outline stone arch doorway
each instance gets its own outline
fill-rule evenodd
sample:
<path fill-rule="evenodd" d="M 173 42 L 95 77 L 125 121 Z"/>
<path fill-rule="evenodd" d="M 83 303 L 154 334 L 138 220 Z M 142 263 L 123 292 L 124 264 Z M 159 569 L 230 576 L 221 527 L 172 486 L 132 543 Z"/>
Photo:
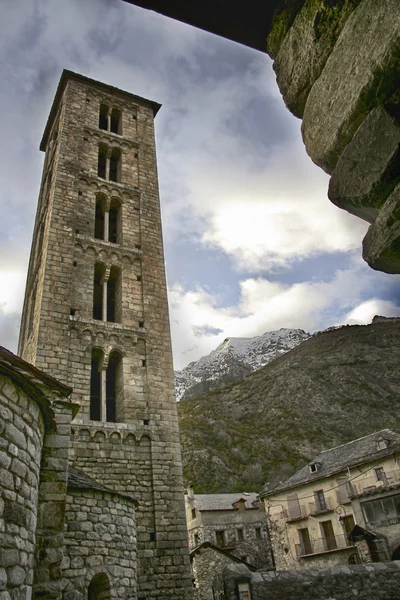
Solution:
<path fill-rule="evenodd" d="M 111 600 L 110 583 L 107 574 L 103 573 L 99 573 L 94 575 L 88 587 L 87 600 Z"/>

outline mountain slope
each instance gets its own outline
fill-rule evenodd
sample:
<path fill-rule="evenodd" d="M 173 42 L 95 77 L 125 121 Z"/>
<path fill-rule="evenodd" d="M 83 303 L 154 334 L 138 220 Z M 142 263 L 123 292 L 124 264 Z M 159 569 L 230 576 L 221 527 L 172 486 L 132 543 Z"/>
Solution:
<path fill-rule="evenodd" d="M 191 363 L 180 371 L 175 371 L 175 384 L 177 400 L 189 398 L 237 380 L 262 367 L 299 344 L 309 338 L 309 334 L 300 329 L 288 329 L 282 328 L 276 331 L 267 332 L 260 336 L 249 338 L 227 338 L 211 353 Z"/>
<path fill-rule="evenodd" d="M 222 388 L 182 402 L 178 404 L 185 478 L 199 492 L 219 492 L 261 488 L 262 483 L 282 480 L 322 449 L 337 445 L 386 427 L 400 431 L 400 320 L 383 322 L 377 322 L 367 326 L 348 326 L 318 334 L 244 379 Z"/>

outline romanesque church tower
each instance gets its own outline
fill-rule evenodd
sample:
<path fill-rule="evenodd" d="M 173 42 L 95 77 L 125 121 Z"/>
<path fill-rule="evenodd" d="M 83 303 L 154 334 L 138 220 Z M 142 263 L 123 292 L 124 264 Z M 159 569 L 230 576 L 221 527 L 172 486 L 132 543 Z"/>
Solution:
<path fill-rule="evenodd" d="M 154 136 L 154 117 L 161 106 L 153 102 L 65 70 L 61 78 L 40 147 L 46 153 L 29 267 L 18 353 L 25 359 L 73 388 L 73 399 L 81 408 L 74 423 L 70 450 L 74 465 L 110 488 L 137 498 L 138 590 L 138 598 L 172 600 L 191 598 L 191 585 L 183 497 L 179 435 L 174 389 Z"/>

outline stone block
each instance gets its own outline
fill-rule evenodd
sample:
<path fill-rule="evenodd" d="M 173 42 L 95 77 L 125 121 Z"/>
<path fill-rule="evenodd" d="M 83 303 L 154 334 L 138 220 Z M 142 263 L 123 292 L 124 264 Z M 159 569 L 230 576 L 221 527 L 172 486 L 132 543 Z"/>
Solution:
<path fill-rule="evenodd" d="M 2 590 L 6 587 L 7 581 L 7 576 L 6 571 L 4 568 L 0 568 L 0 590 Z"/>
<path fill-rule="evenodd" d="M 19 561 L 19 553 L 17 549 L 11 548 L 0 548 L 0 567 L 7 567 L 11 566 L 18 565 Z"/>
<path fill-rule="evenodd" d="M 25 569 L 20 566 L 16 565 L 9 568 L 7 570 L 8 585 L 11 587 L 21 586 L 25 581 L 26 577 L 26 573 Z"/>
<path fill-rule="evenodd" d="M 321 73 L 324 66 L 348 17 L 360 0 L 346 0 L 336 3 L 324 0 L 306 0 L 305 4 L 296 17 L 281 45 L 273 66 L 277 76 L 277 82 L 287 107 L 296 117 L 302 117 L 308 95 L 312 86 Z"/>
<path fill-rule="evenodd" d="M 400 273 L 400 186 L 399 184 L 386 201 L 380 211 L 375 223 L 371 225 L 363 241 L 363 258 L 372 268 L 389 273 Z"/>
<path fill-rule="evenodd" d="M 375 221 L 381 207 L 400 179 L 400 155 L 399 151 L 400 137 L 400 126 L 395 120 L 381 105 L 371 111 L 371 112 L 359 128 L 339 159 L 330 181 L 328 194 L 331 201 L 337 206 L 370 222 Z"/>
<path fill-rule="evenodd" d="M 319 78 L 315 82 L 308 96 L 303 117 L 302 132 L 307 151 L 313 161 L 327 172 L 332 173 L 341 154 L 370 110 L 378 104 L 390 101 L 392 95 L 396 93 L 398 86 L 398 71 L 400 32 L 400 15 L 398 0 L 363 0 L 348 18 Z"/>

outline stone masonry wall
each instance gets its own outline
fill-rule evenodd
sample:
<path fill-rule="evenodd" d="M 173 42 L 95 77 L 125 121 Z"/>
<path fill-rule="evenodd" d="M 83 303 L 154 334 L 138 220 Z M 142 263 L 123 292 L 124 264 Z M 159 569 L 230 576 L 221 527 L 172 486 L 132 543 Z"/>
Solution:
<path fill-rule="evenodd" d="M 317 568 L 300 570 L 296 571 L 247 573 L 246 579 L 250 582 L 253 600 L 309 600 L 313 598 L 320 600 L 374 600 L 398 600 L 400 596 L 400 563 L 396 562 L 374 563 L 367 565 L 355 565 L 327 568 Z M 235 573 L 235 566 L 225 569 L 224 577 L 227 594 L 227 600 L 237 600 L 236 585 L 239 578 L 243 580 L 244 572 Z"/>
<path fill-rule="evenodd" d="M 29 600 L 32 592 L 34 553 L 36 538 L 37 507 L 40 463 L 44 432 L 44 422 L 38 405 L 4 376 L 0 376 L 0 596 L 1 600 Z"/>
<path fill-rule="evenodd" d="M 119 496 L 92 490 L 69 489 L 67 499 L 65 541 L 66 552 L 61 566 L 63 577 L 69 581 L 64 592 L 64 600 L 86 600 L 88 587 L 93 577 L 101 573 L 106 575 L 110 585 L 110 598 L 129 600 L 136 600 L 136 532 L 134 504 L 130 499 Z"/>
<path fill-rule="evenodd" d="M 35 564 L 35 578 L 33 592 L 33 598 L 50 598 L 54 600 L 61 600 L 66 582 L 62 580 L 61 565 L 64 554 L 64 528 L 67 486 L 68 462 L 71 421 L 76 412 L 76 405 L 68 402 L 60 402 L 55 399 L 52 405 L 55 413 L 56 428 L 45 436 L 42 453 L 42 460 L 40 478 L 38 515 L 36 535 Z"/>

